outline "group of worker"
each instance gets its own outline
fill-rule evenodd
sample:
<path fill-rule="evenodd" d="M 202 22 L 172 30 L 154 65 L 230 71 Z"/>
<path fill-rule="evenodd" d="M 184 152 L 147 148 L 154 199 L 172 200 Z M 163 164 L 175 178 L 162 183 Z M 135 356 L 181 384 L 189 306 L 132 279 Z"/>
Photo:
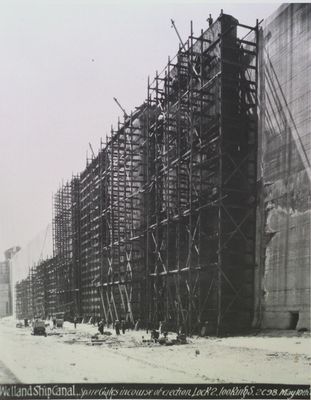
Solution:
<path fill-rule="evenodd" d="M 121 331 L 125 335 L 126 330 L 133 329 L 136 331 L 140 330 L 142 327 L 140 318 L 137 320 L 135 324 L 132 323 L 123 319 L 114 321 L 113 327 L 115 331 L 116 335 L 120 335 Z M 148 322 L 146 327 L 147 333 L 150 331 L 152 337 L 156 338 L 160 335 L 167 336 L 169 329 L 168 323 L 165 321 L 160 321 L 158 329 L 150 329 L 150 325 Z M 200 336 L 207 336 L 208 332 L 208 323 L 206 320 L 201 326 L 200 332 Z M 104 333 L 105 322 L 102 318 L 97 324 L 99 333 L 102 334 Z M 186 333 L 183 327 L 179 327 L 177 334 L 179 335 L 183 335 Z M 79 318 L 75 317 L 73 322 L 76 329 L 77 322 Z"/>
<path fill-rule="evenodd" d="M 126 323 L 126 321 L 122 319 L 121 321 L 117 320 L 114 323 L 114 328 L 117 335 L 120 335 L 121 330 L 123 334 L 125 334 L 127 328 L 128 330 L 129 328 L 128 323 Z M 102 335 L 104 332 L 104 328 L 105 324 L 103 320 L 102 320 L 98 322 L 98 330 Z"/>

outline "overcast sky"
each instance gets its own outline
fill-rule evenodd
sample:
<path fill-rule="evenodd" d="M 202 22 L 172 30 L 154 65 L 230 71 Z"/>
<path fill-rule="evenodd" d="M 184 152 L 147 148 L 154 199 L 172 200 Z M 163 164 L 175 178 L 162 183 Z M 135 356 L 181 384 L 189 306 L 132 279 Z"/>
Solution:
<path fill-rule="evenodd" d="M 97 151 L 100 141 L 122 114 L 111 98 L 115 96 L 128 112 L 143 102 L 147 91 L 147 75 L 154 77 L 155 71 L 164 68 L 168 55 L 174 56 L 178 48 L 178 38 L 171 27 L 170 18 L 174 19 L 182 38 L 186 40 L 193 19 L 195 34 L 199 34 L 201 28 L 207 28 L 206 19 L 210 13 L 217 19 L 221 8 L 228 14 L 235 16 L 240 22 L 253 25 L 257 19 L 267 18 L 277 7 L 278 3 L 247 3 L 243 4 L 175 1 L 170 3 L 163 1 L 136 1 L 70 0 L 54 1 L 36 0 L 6 1 L 0 0 L 0 230 L 0 261 L 6 248 L 16 245 L 24 246 L 52 219 L 52 193 L 56 191 L 62 181 L 70 178 L 73 173 L 80 172 L 85 166 L 88 143 Z"/>

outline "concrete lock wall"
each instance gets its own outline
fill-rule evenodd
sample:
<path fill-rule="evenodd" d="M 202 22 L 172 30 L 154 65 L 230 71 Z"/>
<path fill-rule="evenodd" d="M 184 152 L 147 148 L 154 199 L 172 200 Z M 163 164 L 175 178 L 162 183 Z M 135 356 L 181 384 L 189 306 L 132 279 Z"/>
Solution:
<path fill-rule="evenodd" d="M 257 215 L 257 267 L 255 283 L 255 325 L 265 328 L 292 329 L 310 328 L 310 189 L 311 175 L 310 171 L 311 133 L 311 4 L 287 4 L 281 6 L 265 23 L 261 35 L 259 70 L 260 86 L 259 145 L 258 169 L 259 173 L 259 205 Z"/>
<path fill-rule="evenodd" d="M 0 262 L 0 318 L 3 317 L 10 315 L 10 283 L 9 262 L 7 261 L 3 261 L 5 262 Z"/>

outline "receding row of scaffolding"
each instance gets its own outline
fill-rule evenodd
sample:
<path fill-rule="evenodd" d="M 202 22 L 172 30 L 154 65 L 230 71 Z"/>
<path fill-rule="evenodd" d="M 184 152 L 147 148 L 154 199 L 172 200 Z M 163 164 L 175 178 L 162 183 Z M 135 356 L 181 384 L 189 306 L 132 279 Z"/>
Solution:
<path fill-rule="evenodd" d="M 93 155 L 82 173 L 60 187 L 54 198 L 53 233 L 54 241 L 55 311 L 62 311 L 85 317 L 103 318 L 107 323 L 122 319 L 133 322 L 140 318 L 145 325 L 153 326 L 164 320 L 171 329 L 182 329 L 188 333 L 198 331 L 204 321 L 208 321 L 210 331 L 218 334 L 241 330 L 250 326 L 253 312 L 253 282 L 255 247 L 256 167 L 257 139 L 257 74 L 258 24 L 254 27 L 243 26 L 231 16 L 223 14 L 205 31 L 195 38 L 191 25 L 190 36 L 185 44 L 181 44 L 177 56 L 168 62 L 166 68 L 148 83 L 147 100 L 130 115 L 125 117 L 102 145 L 97 156 Z M 236 34 L 246 30 L 242 39 Z"/>
<path fill-rule="evenodd" d="M 30 269 L 27 278 L 17 283 L 15 287 L 16 307 L 16 315 L 18 319 L 31 319 L 35 317 L 40 317 L 44 318 L 55 314 L 57 307 L 56 305 L 57 297 L 56 273 L 56 265 L 54 257 L 43 261 Z"/>

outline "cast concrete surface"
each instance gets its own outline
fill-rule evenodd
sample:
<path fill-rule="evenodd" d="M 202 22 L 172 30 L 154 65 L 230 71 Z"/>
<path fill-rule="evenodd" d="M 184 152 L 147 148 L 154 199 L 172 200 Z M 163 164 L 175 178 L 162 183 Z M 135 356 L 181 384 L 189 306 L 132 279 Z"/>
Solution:
<path fill-rule="evenodd" d="M 259 75 L 260 85 L 260 117 L 258 165 L 260 165 L 258 179 L 261 184 L 258 190 L 259 198 L 257 228 L 257 241 L 260 246 L 260 250 L 257 255 L 257 263 L 255 285 L 255 297 L 257 305 L 258 323 L 262 328 L 287 329 L 310 329 L 310 237 L 311 211 L 310 207 L 311 153 L 311 136 L 310 132 L 311 120 L 310 106 L 311 102 L 311 54 L 310 50 L 311 36 L 311 3 L 304 4 L 284 4 L 264 22 L 261 42 Z"/>

